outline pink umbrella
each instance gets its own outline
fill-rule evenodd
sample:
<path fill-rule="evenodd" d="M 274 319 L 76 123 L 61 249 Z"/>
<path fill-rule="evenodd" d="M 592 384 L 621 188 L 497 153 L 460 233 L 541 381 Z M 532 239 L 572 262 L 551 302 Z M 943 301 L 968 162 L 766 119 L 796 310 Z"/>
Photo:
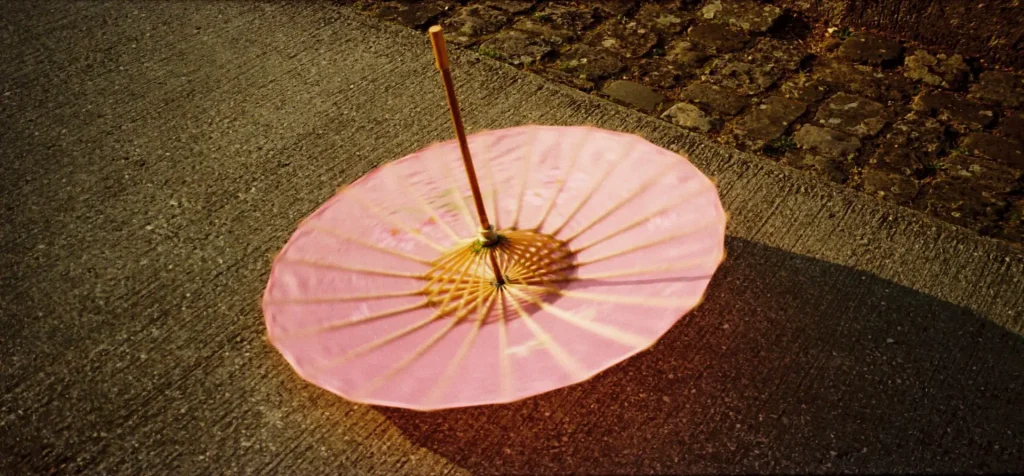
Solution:
<path fill-rule="evenodd" d="M 465 136 L 451 84 L 443 40 L 436 26 L 431 32 L 459 139 L 436 144 L 380 167 L 341 190 L 301 224 L 274 261 L 263 302 L 269 338 L 300 376 L 317 385 L 356 402 L 424 410 L 510 402 L 580 382 L 653 345 L 671 326 L 701 302 L 710 279 L 724 257 L 725 214 L 714 183 L 688 161 L 637 136 L 589 127 L 524 126 Z"/>

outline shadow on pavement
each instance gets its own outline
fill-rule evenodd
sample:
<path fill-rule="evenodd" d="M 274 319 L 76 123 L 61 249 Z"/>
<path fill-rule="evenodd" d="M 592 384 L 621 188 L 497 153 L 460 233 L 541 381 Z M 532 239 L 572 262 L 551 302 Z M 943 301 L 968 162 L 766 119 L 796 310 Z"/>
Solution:
<path fill-rule="evenodd" d="M 1024 339 L 964 309 L 857 270 L 816 260 L 745 240 L 729 238 L 730 255 L 715 278 L 704 306 L 674 327 L 655 347 L 581 384 L 508 405 L 424 413 L 387 408 L 379 409 L 412 441 L 477 474 L 754 473 L 855 471 L 860 472 L 1024 471 Z"/>

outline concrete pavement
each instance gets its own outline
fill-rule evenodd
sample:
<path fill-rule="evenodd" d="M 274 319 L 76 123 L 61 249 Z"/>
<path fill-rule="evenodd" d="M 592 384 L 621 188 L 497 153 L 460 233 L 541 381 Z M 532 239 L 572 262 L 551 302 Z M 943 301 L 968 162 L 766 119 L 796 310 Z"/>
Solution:
<path fill-rule="evenodd" d="M 580 385 L 510 405 L 425 414 L 353 405 L 302 382 L 266 342 L 258 302 L 273 253 L 282 246 L 297 222 L 345 184 L 375 166 L 452 135 L 427 39 L 401 27 L 380 24 L 330 2 L 19 2 L 0 4 L 0 214 L 0 467 L 3 473 L 244 474 L 526 474 L 1024 471 L 1024 256 L 1006 246 L 712 144 L 677 128 L 473 55 L 453 52 L 453 73 L 470 131 L 528 123 L 587 124 L 632 132 L 687 155 L 719 183 L 731 214 L 729 258 L 713 282 L 708 301 L 649 351 Z"/>

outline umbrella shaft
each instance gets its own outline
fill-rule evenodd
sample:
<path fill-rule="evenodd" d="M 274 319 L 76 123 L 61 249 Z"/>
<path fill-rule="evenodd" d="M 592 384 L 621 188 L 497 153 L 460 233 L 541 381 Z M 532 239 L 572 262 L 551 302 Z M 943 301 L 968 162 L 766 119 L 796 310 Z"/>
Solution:
<path fill-rule="evenodd" d="M 462 122 L 461 116 L 451 77 L 450 70 L 446 68 L 440 68 L 454 127 L 459 143 L 464 166 L 466 170 L 482 230 L 490 229 L 490 224 L 484 206 L 483 200 Z"/>

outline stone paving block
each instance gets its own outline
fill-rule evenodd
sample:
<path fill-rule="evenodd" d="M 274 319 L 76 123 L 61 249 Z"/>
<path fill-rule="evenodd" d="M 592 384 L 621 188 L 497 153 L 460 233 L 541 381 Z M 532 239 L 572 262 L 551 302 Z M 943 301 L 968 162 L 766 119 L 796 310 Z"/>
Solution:
<path fill-rule="evenodd" d="M 616 54 L 604 48 L 579 44 L 572 47 L 570 51 L 563 55 L 561 59 L 555 63 L 555 68 L 588 81 L 594 81 L 608 77 L 624 69 L 624 64 Z"/>
<path fill-rule="evenodd" d="M 721 54 L 733 52 L 743 49 L 750 41 L 749 36 L 741 30 L 721 24 L 717 23 L 700 22 L 689 28 L 687 33 L 688 39 L 692 42 L 705 48 L 714 54 Z"/>
<path fill-rule="evenodd" d="M 713 129 L 720 127 L 720 121 L 708 115 L 695 105 L 688 103 L 682 102 L 674 105 L 662 114 L 662 118 L 667 119 L 673 123 L 687 129 L 703 132 L 708 132 Z"/>
<path fill-rule="evenodd" d="M 808 53 L 795 43 L 769 38 L 761 39 L 752 50 L 727 55 L 716 59 L 711 62 L 707 76 L 707 81 L 723 86 L 731 88 L 744 95 L 752 95 L 760 93 L 774 85 L 776 81 L 797 68 Z"/>
<path fill-rule="evenodd" d="M 388 21 L 393 21 L 409 27 L 416 28 L 425 26 L 443 12 L 455 6 L 456 1 L 424 1 L 420 2 L 406 1 L 390 1 L 386 2 L 380 2 L 374 15 Z"/>
<path fill-rule="evenodd" d="M 861 177 L 861 182 L 866 193 L 903 205 L 909 205 L 919 193 L 920 185 L 913 177 L 904 175 L 890 173 L 874 169 L 869 169 L 864 171 Z"/>
<path fill-rule="evenodd" d="M 912 94 L 912 89 L 907 79 L 900 74 L 880 70 L 875 67 L 855 64 L 835 58 L 820 58 L 809 73 L 812 78 L 834 91 L 843 91 L 881 102 L 893 101 L 901 102 Z"/>
<path fill-rule="evenodd" d="M 769 142 L 781 136 L 792 122 L 802 115 L 806 109 L 806 104 L 779 96 L 771 96 L 760 104 L 752 106 L 747 113 L 736 122 L 734 131 L 739 142 L 752 148 L 762 148 Z"/>
<path fill-rule="evenodd" d="M 556 29 L 562 29 L 574 32 L 579 32 L 589 27 L 595 22 L 596 18 L 593 7 L 589 8 L 568 3 L 553 2 L 546 5 L 535 14 L 533 16 L 534 19 L 552 24 Z"/>
<path fill-rule="evenodd" d="M 801 148 L 829 158 L 846 158 L 854 154 L 861 148 L 862 144 L 858 138 L 832 129 L 810 125 L 803 125 L 794 135 L 795 142 Z"/>
<path fill-rule="evenodd" d="M 1012 167 L 993 161 L 956 153 L 944 158 L 942 165 L 942 175 L 946 177 L 963 179 L 968 180 L 982 189 L 997 192 L 1008 192 L 1013 189 L 1021 174 L 1021 168 Z"/>
<path fill-rule="evenodd" d="M 1024 75 L 1000 71 L 985 71 L 980 74 L 978 82 L 972 85 L 970 89 L 970 96 L 988 104 L 996 104 L 1014 108 L 1024 106 Z"/>
<path fill-rule="evenodd" d="M 780 91 L 785 97 L 808 104 L 815 103 L 826 96 L 828 89 L 826 85 L 817 80 L 813 79 L 806 75 L 798 75 L 783 83 L 780 87 Z"/>
<path fill-rule="evenodd" d="M 718 112 L 729 116 L 738 114 L 748 103 L 746 99 L 740 96 L 733 90 L 723 87 L 701 82 L 696 82 L 686 87 L 681 93 L 681 97 L 691 102 L 705 105 Z"/>
<path fill-rule="evenodd" d="M 840 57 L 853 62 L 873 65 L 877 66 L 897 60 L 902 52 L 902 46 L 897 42 L 869 32 L 857 32 L 845 40 L 840 47 L 838 52 Z"/>
<path fill-rule="evenodd" d="M 516 21 L 512 27 L 515 30 L 530 34 L 548 45 L 561 45 L 567 43 L 576 38 L 577 32 L 568 29 L 564 29 L 555 24 L 547 22 L 531 17 L 525 17 Z"/>
<path fill-rule="evenodd" d="M 666 52 L 666 59 L 685 71 L 691 71 L 695 69 L 705 62 L 710 56 L 705 50 L 686 38 L 678 38 L 668 45 Z"/>
<path fill-rule="evenodd" d="M 1013 167 L 1024 168 L 1024 146 L 1021 142 L 1013 139 L 980 132 L 970 134 L 963 139 L 962 145 L 970 153 L 991 159 Z"/>
<path fill-rule="evenodd" d="M 594 7 L 604 15 L 611 17 L 622 15 L 636 6 L 638 2 L 635 0 L 592 0 L 585 3 Z"/>
<path fill-rule="evenodd" d="M 655 45 L 658 41 L 658 36 L 652 31 L 634 21 L 624 21 L 617 19 L 609 19 L 587 34 L 585 38 L 588 45 L 606 48 L 627 58 L 636 58 L 647 54 Z"/>
<path fill-rule="evenodd" d="M 807 171 L 817 176 L 821 177 L 838 184 L 844 184 L 849 180 L 849 176 L 842 166 L 837 163 L 836 159 L 818 154 L 813 151 L 798 151 L 788 155 L 785 162 L 798 169 Z"/>
<path fill-rule="evenodd" d="M 650 88 L 630 81 L 617 80 L 608 82 L 601 91 L 614 99 L 633 106 L 645 112 L 655 112 L 660 104 L 666 100 L 664 96 Z"/>
<path fill-rule="evenodd" d="M 571 74 L 561 70 L 548 67 L 540 68 L 535 72 L 544 77 L 562 84 L 585 91 L 591 91 L 595 86 L 593 82 L 586 79 L 585 75 L 583 76 Z"/>
<path fill-rule="evenodd" d="M 446 41 L 456 44 L 463 45 L 474 43 L 482 37 L 496 32 L 506 25 L 512 17 L 512 13 L 502 9 L 491 7 L 487 5 L 475 4 L 458 10 L 456 15 L 442 23 L 446 33 Z"/>
<path fill-rule="evenodd" d="M 479 49 L 480 53 L 488 56 L 493 57 L 514 65 L 530 65 L 552 50 L 551 46 L 538 37 L 517 30 L 507 30 L 501 32 L 482 43 Z"/>
<path fill-rule="evenodd" d="M 935 119 L 914 113 L 912 113 L 894 124 L 890 132 L 878 140 L 876 148 L 867 161 L 869 168 L 889 173 L 895 173 L 913 177 L 927 168 L 934 168 L 948 148 L 944 133 L 946 128 Z"/>
<path fill-rule="evenodd" d="M 889 121 L 886 109 L 883 105 L 865 98 L 844 93 L 838 93 L 821 105 L 814 119 L 815 123 L 819 125 L 851 134 L 861 138 L 871 137 L 878 133 Z"/>
<path fill-rule="evenodd" d="M 762 33 L 770 29 L 782 14 L 782 10 L 778 6 L 747 0 L 710 0 L 700 11 L 700 16 L 705 19 L 729 25 L 753 33 Z"/>
<path fill-rule="evenodd" d="M 1000 122 L 1000 124 L 997 130 L 1003 136 L 1015 139 L 1024 143 L 1024 113 L 1008 113 Z"/>
<path fill-rule="evenodd" d="M 1008 202 L 998 195 L 982 190 L 969 181 L 957 179 L 940 178 L 925 185 L 911 207 L 960 226 L 980 232 L 989 232 L 998 227 L 997 223 L 1008 208 Z"/>
<path fill-rule="evenodd" d="M 961 55 L 948 56 L 941 54 L 934 56 L 923 50 L 917 50 L 911 55 L 907 56 L 903 70 L 906 77 L 923 83 L 948 89 L 958 89 L 964 86 L 968 80 L 969 70 Z"/>
<path fill-rule="evenodd" d="M 636 21 L 642 25 L 664 37 L 677 34 L 683 31 L 693 19 L 693 13 L 674 6 L 657 3 L 644 3 L 636 15 Z"/>
<path fill-rule="evenodd" d="M 632 70 L 637 78 L 638 82 L 651 87 L 663 89 L 671 89 L 675 87 L 680 73 L 671 62 L 662 57 L 656 57 L 654 58 L 643 58 L 633 65 Z"/>
<path fill-rule="evenodd" d="M 995 120 L 995 113 L 994 109 L 972 100 L 960 98 L 954 94 L 944 91 L 925 91 L 916 97 L 911 106 L 914 110 L 930 114 L 935 114 L 939 119 L 952 125 L 959 130 L 964 132 L 988 127 Z"/>

